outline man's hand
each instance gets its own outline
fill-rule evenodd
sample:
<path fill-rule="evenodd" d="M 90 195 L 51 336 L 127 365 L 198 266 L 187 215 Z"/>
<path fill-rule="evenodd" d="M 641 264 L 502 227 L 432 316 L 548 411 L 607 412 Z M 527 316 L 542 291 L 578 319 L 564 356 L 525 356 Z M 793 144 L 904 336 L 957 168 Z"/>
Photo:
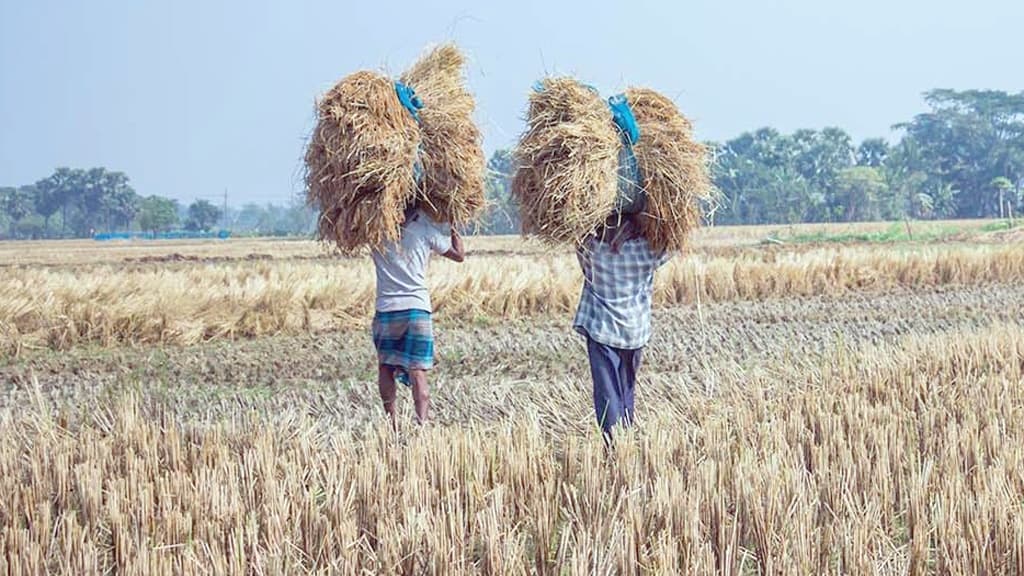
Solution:
<path fill-rule="evenodd" d="M 447 252 L 443 254 L 444 257 L 455 262 L 462 263 L 465 259 L 465 251 L 462 237 L 453 226 L 451 229 L 451 244 L 452 248 Z"/>

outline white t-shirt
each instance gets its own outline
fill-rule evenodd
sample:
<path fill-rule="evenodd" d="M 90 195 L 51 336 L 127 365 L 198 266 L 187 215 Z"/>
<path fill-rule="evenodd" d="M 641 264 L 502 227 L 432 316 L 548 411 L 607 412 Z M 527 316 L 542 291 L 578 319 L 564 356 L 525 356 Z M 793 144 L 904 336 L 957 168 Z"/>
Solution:
<path fill-rule="evenodd" d="M 416 309 L 432 312 L 430 297 L 425 279 L 426 267 L 431 253 L 444 254 L 452 249 L 450 229 L 435 222 L 421 210 L 417 210 L 404 224 L 399 242 L 389 244 L 380 252 L 374 251 L 372 255 L 375 266 L 377 287 L 376 310 L 382 312 Z"/>

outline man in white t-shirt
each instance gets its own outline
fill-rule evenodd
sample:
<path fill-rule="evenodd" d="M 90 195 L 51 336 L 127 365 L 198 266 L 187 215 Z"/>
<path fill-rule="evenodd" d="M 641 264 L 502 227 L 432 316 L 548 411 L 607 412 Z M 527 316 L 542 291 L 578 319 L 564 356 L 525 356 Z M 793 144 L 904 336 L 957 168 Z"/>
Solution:
<path fill-rule="evenodd" d="M 417 420 L 422 423 L 429 419 L 429 392 L 426 372 L 433 367 L 434 350 L 431 315 L 432 309 L 425 278 L 426 268 L 431 254 L 437 254 L 456 262 L 464 262 L 465 254 L 462 238 L 453 227 L 438 224 L 420 209 L 414 208 L 407 211 L 399 242 L 390 244 L 372 254 L 376 272 L 376 310 L 372 327 L 372 336 L 378 355 L 378 385 L 384 408 L 396 427 L 396 379 L 411 386 Z"/>

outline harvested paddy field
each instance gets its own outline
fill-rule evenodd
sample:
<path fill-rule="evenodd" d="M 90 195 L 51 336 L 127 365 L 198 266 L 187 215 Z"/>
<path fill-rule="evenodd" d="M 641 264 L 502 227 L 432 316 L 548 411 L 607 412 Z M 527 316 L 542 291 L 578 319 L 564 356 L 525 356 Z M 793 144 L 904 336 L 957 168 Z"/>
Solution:
<path fill-rule="evenodd" d="M 138 253 L 81 256 L 80 262 L 8 263 L 3 281 L 38 308 L 30 320 L 18 315 L 6 287 L 1 318 L 7 339 L 0 369 L 0 573 L 445 573 L 1024 574 L 1024 245 L 1002 242 L 764 246 L 747 240 L 708 242 L 659 273 L 653 337 L 638 384 L 639 425 L 606 451 L 594 428 L 585 347 L 569 327 L 579 283 L 572 255 L 527 251 L 500 239 L 463 267 L 431 266 L 438 310 L 438 368 L 431 374 L 435 424 L 414 428 L 408 394 L 400 395 L 402 427 L 396 435 L 384 428 L 374 383 L 376 365 L 366 325 L 373 285 L 365 262 L 259 245 L 168 262 L 132 260 Z M 211 325 L 306 302 L 315 295 L 330 303 L 308 306 L 325 318 L 246 330 L 202 330 L 187 339 L 80 307 L 103 292 L 123 312 L 134 294 L 138 320 L 164 309 L 168 320 Z M 145 277 L 174 288 L 147 300 Z M 267 311 L 257 304 L 268 293 L 279 294 Z"/>

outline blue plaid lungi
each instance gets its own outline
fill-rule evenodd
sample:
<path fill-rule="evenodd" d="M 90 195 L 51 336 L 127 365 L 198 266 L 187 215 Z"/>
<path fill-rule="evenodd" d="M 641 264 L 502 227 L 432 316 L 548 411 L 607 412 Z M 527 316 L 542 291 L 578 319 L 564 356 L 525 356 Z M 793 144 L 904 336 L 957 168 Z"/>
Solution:
<path fill-rule="evenodd" d="M 434 343 L 432 329 L 431 313 L 423 310 L 412 309 L 389 312 L 376 312 L 372 325 L 372 338 L 377 351 L 379 364 L 410 370 L 414 369 L 427 370 L 433 368 L 434 356 Z"/>

